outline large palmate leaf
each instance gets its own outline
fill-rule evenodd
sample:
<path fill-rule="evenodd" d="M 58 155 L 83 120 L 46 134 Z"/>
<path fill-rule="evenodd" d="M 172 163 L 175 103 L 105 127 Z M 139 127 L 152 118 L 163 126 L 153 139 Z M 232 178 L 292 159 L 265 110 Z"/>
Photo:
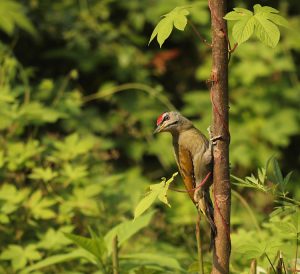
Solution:
<path fill-rule="evenodd" d="M 234 25 L 232 31 L 233 38 L 240 44 L 246 41 L 255 33 L 258 39 L 264 44 L 273 48 L 277 45 L 280 38 L 280 32 L 277 25 L 288 27 L 288 21 L 281 16 L 277 14 L 279 11 L 273 8 L 266 6 L 262 6 L 258 4 L 254 6 L 254 12 L 241 8 L 234 8 L 234 11 L 227 13 L 224 19 L 231 21 L 237 21 Z"/>
<path fill-rule="evenodd" d="M 177 7 L 165 15 L 163 15 L 163 17 L 154 29 L 150 38 L 149 45 L 153 39 L 157 36 L 157 40 L 160 46 L 161 47 L 165 41 L 170 35 L 173 29 L 173 26 L 179 30 L 183 31 L 185 28 L 187 23 L 187 19 L 186 17 L 189 13 L 189 11 L 185 8 L 187 7 Z"/>

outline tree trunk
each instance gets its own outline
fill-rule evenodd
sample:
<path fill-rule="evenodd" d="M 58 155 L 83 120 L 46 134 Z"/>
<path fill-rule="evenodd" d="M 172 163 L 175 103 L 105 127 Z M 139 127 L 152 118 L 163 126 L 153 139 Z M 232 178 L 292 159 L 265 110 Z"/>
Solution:
<path fill-rule="evenodd" d="M 212 41 L 212 61 L 211 84 L 211 94 L 213 114 L 213 136 L 221 136 L 214 148 L 213 152 L 214 158 L 213 183 L 213 192 L 215 209 L 214 210 L 214 218 L 217 229 L 217 235 L 215 241 L 215 247 L 213 253 L 213 265 L 212 274 L 220 273 L 225 274 L 229 274 L 229 262 L 231 249 L 230 234 L 230 211 L 231 197 L 230 188 L 229 165 L 229 144 L 230 140 L 228 112 L 229 108 L 228 101 L 228 56 L 227 27 L 226 22 L 223 18 L 226 13 L 226 0 L 208 0 L 211 13 Z"/>

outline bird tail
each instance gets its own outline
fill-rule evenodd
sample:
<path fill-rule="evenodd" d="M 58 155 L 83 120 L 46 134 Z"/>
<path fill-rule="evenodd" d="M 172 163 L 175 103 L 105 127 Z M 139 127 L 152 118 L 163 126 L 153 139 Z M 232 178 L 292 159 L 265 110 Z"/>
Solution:
<path fill-rule="evenodd" d="M 210 225 L 211 231 L 211 236 L 210 249 L 211 251 L 214 247 L 215 242 L 215 238 L 217 234 L 217 230 L 214 221 L 214 210 L 212 201 L 210 197 L 209 189 L 205 189 L 207 190 L 203 190 L 203 196 L 200 201 L 199 200 L 198 206 L 201 211 L 206 218 Z"/>

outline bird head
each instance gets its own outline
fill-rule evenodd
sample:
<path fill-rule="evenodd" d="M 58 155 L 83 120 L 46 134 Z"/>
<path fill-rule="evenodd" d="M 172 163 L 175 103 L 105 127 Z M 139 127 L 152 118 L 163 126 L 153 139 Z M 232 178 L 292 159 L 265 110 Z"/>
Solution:
<path fill-rule="evenodd" d="M 169 132 L 173 133 L 178 132 L 189 127 L 192 127 L 192 123 L 186 118 L 182 116 L 179 112 L 172 111 L 170 112 L 165 112 L 160 115 L 157 119 L 156 123 L 157 127 L 154 132 L 154 134 L 162 132 Z"/>

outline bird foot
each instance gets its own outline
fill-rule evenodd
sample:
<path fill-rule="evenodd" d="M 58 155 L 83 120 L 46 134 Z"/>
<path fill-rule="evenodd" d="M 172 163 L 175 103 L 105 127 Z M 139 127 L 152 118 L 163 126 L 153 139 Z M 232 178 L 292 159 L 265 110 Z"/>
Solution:
<path fill-rule="evenodd" d="M 216 141 L 217 141 L 223 138 L 223 137 L 222 135 L 214 136 L 213 135 L 211 130 L 211 126 L 210 125 L 207 129 L 207 130 L 209 134 L 210 140 L 210 142 L 212 145 L 216 145 Z"/>
<path fill-rule="evenodd" d="M 201 189 L 196 189 L 194 193 L 194 201 L 196 202 L 196 206 L 198 209 L 199 203 L 199 202 L 203 196 L 203 194 Z"/>

